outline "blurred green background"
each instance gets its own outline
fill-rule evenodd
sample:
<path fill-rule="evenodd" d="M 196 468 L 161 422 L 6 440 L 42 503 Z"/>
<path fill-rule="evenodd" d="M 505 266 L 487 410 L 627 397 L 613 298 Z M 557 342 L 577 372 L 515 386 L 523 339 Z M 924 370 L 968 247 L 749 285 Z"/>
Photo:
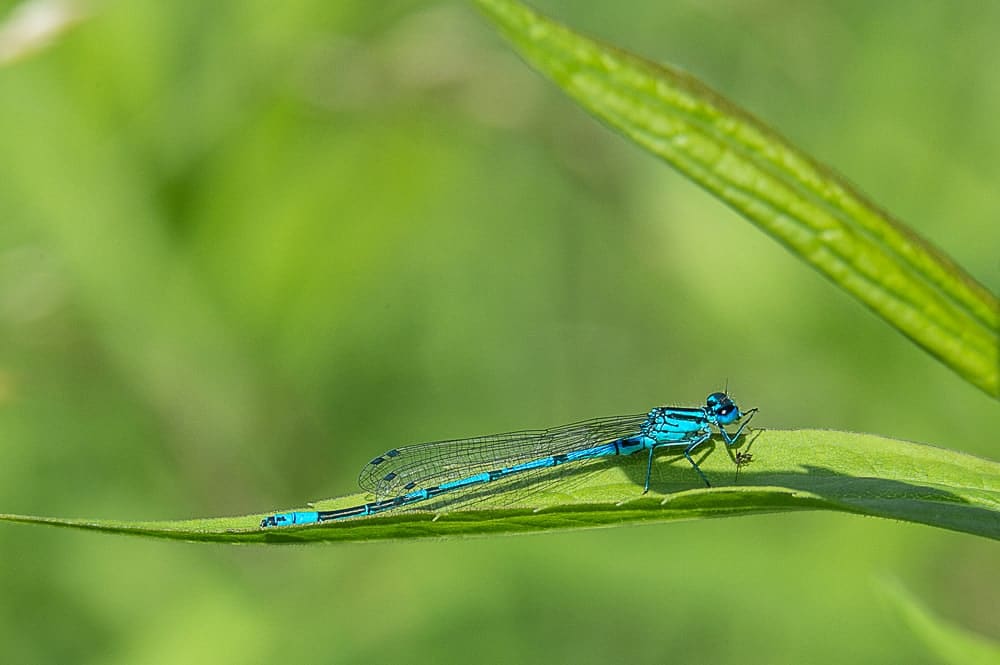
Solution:
<path fill-rule="evenodd" d="M 165 519 L 261 512 L 355 491 L 356 472 L 371 456 L 397 444 L 549 425 L 669 404 L 694 404 L 726 383 L 743 406 L 759 406 L 758 426 L 832 428 L 886 434 L 996 458 L 1000 409 L 707 194 L 606 130 L 524 66 L 468 3 L 415 1 L 169 2 L 101 3 L 45 50 L 0 66 L 0 512 L 135 519 Z M 890 573 L 949 620 L 999 637 L 997 544 L 969 536 L 873 519 L 814 513 L 515 537 L 304 547 L 209 547 L 0 524 L 0 661 L 7 663 L 496 662 L 935 663 L 896 618 L 874 581 Z M 844 173 L 872 197 L 934 241 L 994 291 L 1000 286 L 997 184 L 1000 179 L 999 3 L 744 2 L 538 2 L 534 6 L 587 33 L 690 70 Z"/>

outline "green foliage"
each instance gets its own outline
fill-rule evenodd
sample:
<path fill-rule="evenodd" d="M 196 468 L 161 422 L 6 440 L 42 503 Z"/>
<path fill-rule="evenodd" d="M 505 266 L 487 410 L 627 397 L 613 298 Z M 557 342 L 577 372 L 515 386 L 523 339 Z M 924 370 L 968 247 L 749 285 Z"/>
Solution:
<path fill-rule="evenodd" d="M 136 1 L 90 4 L 91 14 L 37 52 L 0 70 L 0 512 L 144 520 L 246 513 L 352 491 L 359 466 L 389 446 L 637 411 L 659 404 L 693 404 L 728 381 L 741 404 L 762 408 L 755 424 L 784 430 L 818 426 L 931 442 L 995 459 L 1000 408 L 894 331 L 717 200 L 591 119 L 517 58 L 472 4 L 361 0 L 217 3 Z M 872 571 L 893 570 L 957 623 L 996 637 L 996 540 L 841 512 L 811 510 L 736 519 L 548 532 L 545 537 L 409 538 L 330 547 L 186 547 L 152 538 L 109 538 L 98 532 L 0 524 L 0 661 L 14 663 L 463 662 L 485 652 L 495 662 L 656 663 L 672 657 L 706 663 L 933 664 L 927 646 L 894 626 L 869 585 Z M 996 187 L 1000 4 L 807 2 L 795 3 L 530 0 L 592 34 L 691 69 L 842 170 L 996 290 Z M 761 477 L 777 447 L 759 438 L 738 478 L 719 443 L 704 461 L 719 497 L 776 484 Z M 665 455 L 657 459 L 657 491 L 705 495 L 685 460 Z M 614 483 L 622 498 L 638 495 L 637 469 L 624 460 Z M 257 535 L 255 515 L 230 523 Z"/>
<path fill-rule="evenodd" d="M 690 76 L 583 37 L 509 0 L 478 0 L 525 57 L 594 114 L 731 205 L 973 383 L 993 395 L 1000 395 L 1000 368 L 997 361 L 1000 318 L 996 298 L 910 230 L 883 213 L 838 176 L 801 153 L 755 119 Z M 766 432 L 759 436 L 774 452 L 744 478 L 757 487 L 686 491 L 683 481 L 665 498 L 650 496 L 625 502 L 629 487 L 599 474 L 562 493 L 538 504 L 452 511 L 447 516 L 407 513 L 331 525 L 260 532 L 255 526 L 260 517 L 151 523 L 6 516 L 2 519 L 174 538 L 239 542 L 268 541 L 353 540 L 534 531 L 713 516 L 821 508 L 904 519 L 997 538 L 996 464 L 958 454 L 872 436 L 799 431 L 790 433 Z M 101 220 L 122 216 L 94 212 L 89 223 L 74 228 L 95 228 Z M 366 500 L 358 495 L 321 505 L 349 505 Z M 86 247 L 85 239 L 63 231 L 71 246 Z M 161 262 L 147 257 L 140 261 L 147 271 Z M 113 278 L 102 264 L 93 264 L 108 280 Z M 131 307 L 123 300 L 122 315 Z M 197 318 L 185 312 L 182 321 Z M 56 160 L 44 168 L 55 171 Z"/>
<path fill-rule="evenodd" d="M 961 453 L 876 436 L 827 431 L 766 431 L 755 432 L 746 448 L 753 447 L 753 460 L 739 473 L 742 485 L 689 489 L 694 476 L 684 459 L 664 470 L 664 460 L 659 460 L 657 481 L 648 495 L 638 495 L 645 467 L 642 456 L 600 464 L 601 468 L 569 486 L 536 494 L 518 504 L 493 506 L 487 503 L 436 514 L 428 511 L 403 512 L 330 524 L 260 530 L 258 525 L 263 515 L 165 522 L 137 522 L 0 515 L 4 520 L 191 541 L 295 543 L 326 541 L 355 541 L 532 532 L 763 513 L 826 509 L 910 521 L 1000 539 L 1000 464 Z M 715 478 L 733 473 L 722 454 L 708 455 L 702 468 Z M 320 510 L 356 505 L 371 499 L 361 494 L 315 503 Z"/>
<path fill-rule="evenodd" d="M 919 641 L 945 665 L 990 665 L 1000 662 L 1000 644 L 945 620 L 933 613 L 925 606 L 897 580 L 884 580 L 881 588 L 901 619 Z"/>
<path fill-rule="evenodd" d="M 921 237 L 877 207 L 842 178 L 790 144 L 752 116 L 690 75 L 668 66 L 651 63 L 625 51 L 582 36 L 512 0 L 476 0 L 528 62 L 550 78 L 590 112 L 730 205 L 965 379 L 995 397 L 1000 398 L 1000 300 Z"/>

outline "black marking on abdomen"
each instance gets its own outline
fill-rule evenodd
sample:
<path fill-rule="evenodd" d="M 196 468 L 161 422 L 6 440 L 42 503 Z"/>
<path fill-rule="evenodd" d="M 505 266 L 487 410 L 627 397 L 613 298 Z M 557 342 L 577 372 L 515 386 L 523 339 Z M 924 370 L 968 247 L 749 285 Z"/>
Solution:
<path fill-rule="evenodd" d="M 343 509 L 326 511 L 318 511 L 318 517 L 319 521 L 326 521 L 364 515 L 368 514 L 370 506 L 366 505 L 357 506 Z"/>

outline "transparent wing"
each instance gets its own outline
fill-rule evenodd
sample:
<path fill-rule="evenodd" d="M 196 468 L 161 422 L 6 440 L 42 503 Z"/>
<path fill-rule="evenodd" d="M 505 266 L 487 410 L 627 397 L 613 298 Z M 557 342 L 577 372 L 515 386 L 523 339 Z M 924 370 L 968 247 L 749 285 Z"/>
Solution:
<path fill-rule="evenodd" d="M 544 430 L 532 430 L 417 444 L 393 449 L 374 459 L 362 470 L 359 479 L 360 487 L 374 493 L 377 499 L 387 498 L 461 479 L 480 473 L 545 457 L 593 447 L 612 440 L 636 434 L 647 417 L 643 414 L 600 418 Z M 506 483 L 498 482 L 476 487 L 474 491 L 497 492 Z M 536 474 L 528 472 L 510 477 L 525 476 Z M 526 477 L 517 479 L 523 482 Z"/>

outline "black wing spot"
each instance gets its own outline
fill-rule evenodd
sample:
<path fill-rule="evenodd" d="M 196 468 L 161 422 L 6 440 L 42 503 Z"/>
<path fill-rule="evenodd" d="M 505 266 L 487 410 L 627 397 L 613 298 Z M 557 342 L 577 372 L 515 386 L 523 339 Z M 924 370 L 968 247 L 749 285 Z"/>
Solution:
<path fill-rule="evenodd" d="M 385 481 L 391 481 L 399 475 L 395 472 L 391 472 L 387 474 L 383 477 L 384 482 Z"/>

